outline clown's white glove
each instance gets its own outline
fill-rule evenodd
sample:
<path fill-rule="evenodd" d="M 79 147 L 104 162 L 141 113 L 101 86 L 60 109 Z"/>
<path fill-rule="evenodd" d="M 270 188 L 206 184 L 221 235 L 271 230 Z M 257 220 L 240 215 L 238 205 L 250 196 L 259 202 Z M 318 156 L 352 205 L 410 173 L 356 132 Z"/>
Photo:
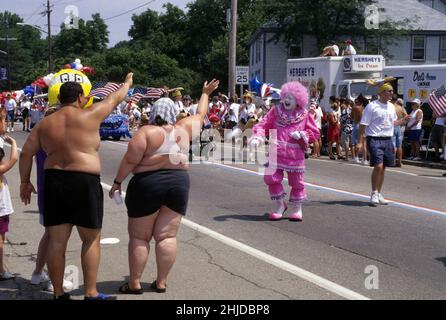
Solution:
<path fill-rule="evenodd" d="M 309 139 L 306 132 L 304 131 L 295 131 L 290 134 L 291 137 L 297 140 L 301 140 L 302 139 L 307 145 Z"/>
<path fill-rule="evenodd" d="M 249 140 L 248 144 L 249 143 L 250 148 L 257 148 L 264 143 L 264 140 L 260 137 L 253 137 Z"/>
<path fill-rule="evenodd" d="M 295 139 L 298 140 L 300 140 L 302 137 L 302 135 L 300 131 L 295 131 L 291 133 L 290 136 Z"/>

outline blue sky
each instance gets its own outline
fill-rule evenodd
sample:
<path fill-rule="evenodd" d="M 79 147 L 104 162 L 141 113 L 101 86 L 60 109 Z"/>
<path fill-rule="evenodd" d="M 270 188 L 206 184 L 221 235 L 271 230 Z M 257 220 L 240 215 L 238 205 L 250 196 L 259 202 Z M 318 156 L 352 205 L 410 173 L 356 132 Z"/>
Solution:
<path fill-rule="evenodd" d="M 65 12 L 66 7 L 70 5 L 77 6 L 79 13 L 79 17 L 85 20 L 90 20 L 92 14 L 99 12 L 104 19 L 117 15 L 147 3 L 151 0 L 50 0 L 50 3 L 54 5 L 51 19 L 52 33 L 58 34 L 60 24 L 64 22 L 67 16 Z M 131 18 L 132 14 L 138 14 L 148 9 L 151 9 L 159 12 L 163 12 L 162 5 L 169 2 L 186 11 L 186 4 L 194 0 L 155 0 L 150 3 L 136 10 L 116 18 L 105 21 L 108 24 L 110 47 L 120 41 L 129 39 L 127 34 L 132 22 Z M 44 10 L 43 4 L 46 4 L 46 0 L 14 0 L 8 2 L 8 6 L 2 6 L 0 10 L 2 12 L 6 10 L 20 15 L 27 23 L 36 25 L 46 30 L 46 18 L 38 14 Z"/>

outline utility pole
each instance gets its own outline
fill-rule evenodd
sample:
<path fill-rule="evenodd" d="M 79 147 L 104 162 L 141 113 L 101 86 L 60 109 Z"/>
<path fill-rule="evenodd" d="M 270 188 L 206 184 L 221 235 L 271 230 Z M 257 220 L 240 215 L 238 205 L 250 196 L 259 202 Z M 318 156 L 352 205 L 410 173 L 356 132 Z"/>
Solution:
<path fill-rule="evenodd" d="M 235 93 L 235 80 L 236 58 L 236 46 L 237 24 L 237 0 L 231 0 L 231 19 L 230 23 L 229 44 L 229 60 L 228 85 L 229 97 L 233 97 Z"/>
<path fill-rule="evenodd" d="M 52 67 L 52 53 L 51 34 L 51 20 L 50 18 L 52 10 L 51 9 L 50 0 L 47 0 L 47 4 L 45 14 L 46 12 L 47 17 L 48 37 L 48 73 L 51 73 L 53 68 Z"/>

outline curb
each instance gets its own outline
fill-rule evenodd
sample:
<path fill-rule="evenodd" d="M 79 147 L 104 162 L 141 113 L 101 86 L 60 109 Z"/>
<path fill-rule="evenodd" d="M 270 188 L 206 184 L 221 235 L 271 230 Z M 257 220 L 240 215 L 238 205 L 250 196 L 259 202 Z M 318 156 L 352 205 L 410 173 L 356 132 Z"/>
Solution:
<path fill-rule="evenodd" d="M 411 165 L 421 167 L 425 167 L 429 168 L 442 170 L 446 170 L 446 165 L 436 162 L 422 162 L 418 161 L 404 160 L 403 158 L 402 163 L 406 165 Z"/>

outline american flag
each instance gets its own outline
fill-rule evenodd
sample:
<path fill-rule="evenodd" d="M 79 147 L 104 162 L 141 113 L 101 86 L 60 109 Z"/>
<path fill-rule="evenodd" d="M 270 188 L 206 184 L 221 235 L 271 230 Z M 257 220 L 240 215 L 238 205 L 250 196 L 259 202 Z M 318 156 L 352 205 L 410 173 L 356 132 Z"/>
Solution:
<path fill-rule="evenodd" d="M 118 83 L 108 82 L 106 83 L 102 82 L 92 83 L 92 89 L 89 95 L 89 96 L 103 98 L 116 91 L 119 90 L 122 85 L 122 84 Z"/>
<path fill-rule="evenodd" d="M 430 94 L 428 101 L 429 105 L 433 111 L 435 115 L 439 116 L 445 113 L 446 113 L 446 89 L 444 85 L 442 85 L 442 86 Z"/>
<path fill-rule="evenodd" d="M 208 114 L 206 114 L 203 121 L 203 125 L 206 127 L 210 127 L 211 126 L 211 122 L 210 122 Z"/>
<path fill-rule="evenodd" d="M 145 98 L 155 99 L 159 99 L 165 92 L 165 90 L 161 88 L 155 88 L 151 87 L 145 88 L 139 87 L 135 87 L 133 91 L 133 95 L 131 99 L 132 103 L 138 103 L 140 99 Z"/>

